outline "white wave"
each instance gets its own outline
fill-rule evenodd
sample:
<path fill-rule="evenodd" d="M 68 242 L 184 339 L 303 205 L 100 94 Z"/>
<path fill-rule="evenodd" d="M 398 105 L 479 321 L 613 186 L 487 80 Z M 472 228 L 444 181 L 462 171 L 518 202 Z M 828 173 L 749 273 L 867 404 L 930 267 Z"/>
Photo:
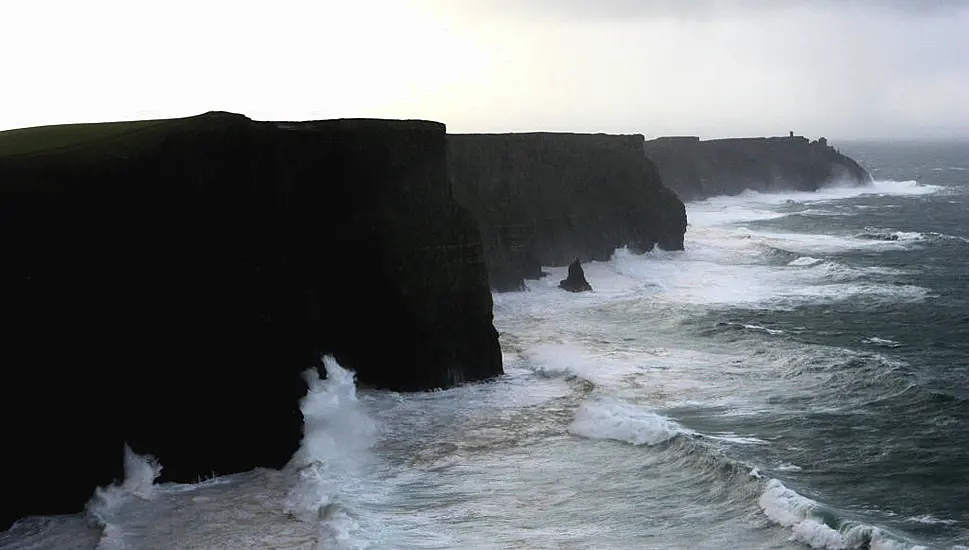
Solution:
<path fill-rule="evenodd" d="M 889 339 L 885 339 L 877 337 L 868 337 L 861 340 L 864 343 L 886 347 L 894 348 L 895 347 L 899 347 L 901 344 L 896 341 Z"/>
<path fill-rule="evenodd" d="M 922 241 L 933 238 L 949 238 L 948 236 L 936 233 L 925 233 L 914 231 L 904 231 L 873 227 L 864 227 L 864 232 L 858 237 L 869 240 L 894 241 Z"/>
<path fill-rule="evenodd" d="M 126 444 L 124 448 L 124 468 L 125 476 L 122 482 L 103 487 L 96 488 L 94 494 L 85 507 L 89 516 L 95 519 L 102 528 L 102 533 L 96 550 L 120 550 L 127 547 L 123 526 L 124 520 L 122 512 L 132 498 L 148 501 L 154 499 L 156 492 L 154 481 L 161 475 L 162 465 L 151 455 L 138 455 Z"/>
<path fill-rule="evenodd" d="M 915 516 L 906 518 L 906 521 L 916 523 L 932 525 L 940 524 L 945 525 L 953 525 L 958 523 L 958 520 L 946 519 L 940 519 L 930 515 L 924 515 L 920 516 Z"/>
<path fill-rule="evenodd" d="M 824 261 L 820 259 L 808 256 L 803 256 L 791 261 L 786 265 L 793 266 L 811 266 Z"/>
<path fill-rule="evenodd" d="M 295 473 L 295 481 L 282 506 L 287 514 L 307 522 L 319 522 L 320 539 L 342 547 L 353 547 L 362 540 L 359 526 L 347 511 L 344 501 L 352 501 L 354 490 L 360 479 L 366 477 L 365 466 L 371 459 L 369 452 L 378 435 L 377 426 L 357 398 L 354 373 L 341 367 L 333 357 L 327 356 L 322 359 L 328 376 L 322 380 L 317 369 L 310 369 L 303 374 L 309 388 L 300 405 L 304 418 L 304 434 L 301 446 L 284 470 Z"/>
<path fill-rule="evenodd" d="M 798 205 L 848 199 L 869 195 L 884 196 L 917 196 L 935 193 L 944 188 L 940 186 L 924 185 L 913 180 L 903 181 L 881 180 L 862 186 L 838 186 L 826 187 L 814 192 L 760 192 L 747 190 L 738 195 L 714 197 L 700 201 L 694 201 L 687 204 L 691 227 L 704 227 L 777 218 L 787 215 L 791 212 L 779 212 L 776 207 L 781 206 L 789 207 Z"/>
<path fill-rule="evenodd" d="M 759 497 L 758 503 L 763 513 L 773 522 L 792 531 L 791 540 L 795 540 L 820 550 L 842 550 L 860 548 L 868 548 L 872 550 L 924 550 L 923 546 L 914 545 L 884 530 L 867 524 L 852 522 L 844 522 L 838 530 L 826 524 L 821 515 L 822 507 L 818 502 L 803 496 L 785 486 L 778 479 L 770 479 Z"/>
<path fill-rule="evenodd" d="M 577 410 L 573 421 L 568 428 L 569 433 L 592 439 L 609 439 L 637 445 L 655 445 L 669 440 L 681 434 L 690 433 L 686 429 L 669 419 L 653 412 L 617 399 L 604 397 L 584 402 Z"/>
<path fill-rule="evenodd" d="M 893 180 L 882 180 L 878 181 L 874 181 L 871 186 L 864 187 L 865 191 L 855 196 L 869 195 L 871 194 L 884 195 L 915 196 L 931 194 L 938 192 L 945 188 L 942 186 L 926 184 L 921 184 L 914 180 L 895 181 Z"/>
<path fill-rule="evenodd" d="M 853 268 L 833 262 L 822 262 L 809 266 L 793 266 L 783 269 L 769 263 L 768 253 L 752 239 L 738 241 L 750 244 L 737 246 L 737 241 L 721 236 L 717 239 L 712 238 L 696 244 L 676 257 L 636 256 L 617 251 L 614 261 L 616 276 L 639 280 L 654 290 L 649 293 L 650 300 L 701 306 L 724 305 L 755 308 L 766 307 L 788 308 L 805 303 L 820 303 L 845 300 L 861 296 L 867 301 L 921 301 L 929 294 L 927 289 L 913 285 L 903 285 L 866 281 L 870 275 L 897 275 L 899 270 L 877 267 Z M 819 248 L 816 244 L 808 244 L 811 236 L 803 235 L 804 248 Z M 791 239 L 777 245 L 793 248 Z M 843 246 L 831 246 L 837 250 Z"/>
<path fill-rule="evenodd" d="M 116 519 L 117 512 L 128 499 L 134 497 L 144 500 L 152 500 L 155 495 L 154 481 L 159 477 L 162 471 L 162 465 L 153 457 L 149 455 L 138 455 L 126 444 L 124 448 L 124 468 L 125 476 L 123 482 L 96 488 L 94 494 L 86 505 L 86 511 L 108 530 L 112 521 Z"/>
<path fill-rule="evenodd" d="M 797 211 L 792 215 L 807 216 L 820 216 L 824 217 L 839 216 L 849 216 L 853 214 L 849 209 L 841 206 L 837 206 L 833 209 L 829 208 L 810 208 Z"/>
<path fill-rule="evenodd" d="M 608 384 L 612 370 L 602 368 L 602 359 L 594 357 L 588 350 L 577 345 L 568 343 L 546 343 L 531 347 L 523 352 L 523 356 L 527 358 L 539 374 L 552 377 L 574 376 L 597 385 Z"/>
<path fill-rule="evenodd" d="M 933 241 L 955 241 L 963 243 L 969 243 L 969 239 L 956 235 L 951 235 L 935 232 L 899 231 L 898 230 L 870 227 L 865 227 L 865 233 L 859 236 L 866 239 L 889 241 L 908 241 L 912 242 Z"/>
<path fill-rule="evenodd" d="M 924 238 L 931 239 L 950 240 L 957 241 L 963 243 L 969 243 L 969 238 L 964 237 L 956 235 L 951 235 L 934 232 L 923 233 Z"/>
<path fill-rule="evenodd" d="M 852 236 L 798 233 L 744 229 L 742 233 L 735 235 L 742 238 L 753 239 L 754 243 L 759 243 L 790 252 L 808 255 L 819 252 L 824 253 L 841 252 L 855 250 L 888 249 L 904 249 L 907 243 L 891 238 L 880 239 L 866 238 L 862 236 Z"/>
<path fill-rule="evenodd" d="M 776 335 L 783 334 L 785 331 L 777 329 L 772 329 L 758 325 L 750 324 L 743 324 L 742 326 L 746 329 L 760 331 L 768 333 L 766 334 Z"/>
<path fill-rule="evenodd" d="M 756 437 L 739 435 L 732 432 L 722 432 L 703 436 L 710 439 L 728 442 L 731 443 L 747 445 L 763 445 L 769 443 L 766 441 Z"/>
<path fill-rule="evenodd" d="M 792 530 L 792 538 L 817 549 L 834 550 L 842 550 L 846 548 L 845 540 L 839 532 L 811 515 L 819 506 L 817 502 L 802 496 L 793 490 L 789 489 L 776 479 L 770 479 L 767 484 L 758 501 L 763 513 L 772 521 L 782 526 Z"/>

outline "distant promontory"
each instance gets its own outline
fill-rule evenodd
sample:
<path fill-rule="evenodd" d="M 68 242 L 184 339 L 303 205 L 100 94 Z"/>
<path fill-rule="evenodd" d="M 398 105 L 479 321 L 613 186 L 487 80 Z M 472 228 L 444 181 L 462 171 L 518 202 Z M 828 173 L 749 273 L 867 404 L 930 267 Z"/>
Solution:
<path fill-rule="evenodd" d="M 664 183 L 684 200 L 696 200 L 718 195 L 733 195 L 748 189 L 759 191 L 781 191 L 785 190 L 814 191 L 828 184 L 862 185 L 871 181 L 870 175 L 856 162 L 830 146 L 824 137 L 814 141 L 792 134 L 784 137 L 701 140 L 697 137 L 664 137 L 646 141 L 646 153 L 656 166 Z"/>
<path fill-rule="evenodd" d="M 508 134 L 452 134 L 448 136 L 448 165 L 455 198 L 470 210 L 479 224 L 493 288 L 502 291 L 521 289 L 524 279 L 541 277 L 541 266 L 566 266 L 578 257 L 581 261 L 608 260 L 618 246 L 641 252 L 649 251 L 655 246 L 669 250 L 681 250 L 687 223 L 684 205 L 674 193 L 664 185 L 654 165 L 645 155 L 643 135 L 574 134 L 570 133 L 512 133 Z"/>

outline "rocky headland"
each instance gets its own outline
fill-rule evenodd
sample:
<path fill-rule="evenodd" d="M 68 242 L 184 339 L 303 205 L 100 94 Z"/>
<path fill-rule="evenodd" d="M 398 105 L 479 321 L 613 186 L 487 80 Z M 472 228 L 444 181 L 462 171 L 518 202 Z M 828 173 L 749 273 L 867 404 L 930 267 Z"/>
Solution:
<path fill-rule="evenodd" d="M 500 348 L 492 320 L 492 298 L 477 223 L 452 197 L 447 175 L 445 125 L 424 121 L 348 120 L 290 123 L 256 122 L 235 114 L 216 112 L 186 119 L 46 127 L 0 132 L 0 229 L 3 235 L 0 308 L 4 329 L 2 395 L 4 507 L 0 530 L 18 516 L 78 511 L 96 488 L 121 476 L 124 444 L 157 457 L 164 466 L 162 480 L 192 482 L 202 477 L 286 464 L 300 443 L 302 423 L 298 402 L 307 389 L 300 374 L 331 352 L 366 385 L 399 390 L 424 390 L 489 378 L 502 373 Z"/>
<path fill-rule="evenodd" d="M 864 185 L 871 181 L 870 175 L 855 161 L 837 151 L 823 138 L 813 141 L 793 134 L 785 137 L 701 140 L 696 137 L 664 137 L 646 141 L 646 153 L 655 164 L 664 183 L 684 200 L 697 200 L 719 195 L 735 195 L 747 190 L 764 191 L 815 191 L 828 184 Z"/>

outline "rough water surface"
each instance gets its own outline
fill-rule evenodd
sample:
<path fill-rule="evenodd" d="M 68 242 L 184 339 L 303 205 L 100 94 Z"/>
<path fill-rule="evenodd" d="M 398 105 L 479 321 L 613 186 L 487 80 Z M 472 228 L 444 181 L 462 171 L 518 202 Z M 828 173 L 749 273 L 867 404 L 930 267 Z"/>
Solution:
<path fill-rule="evenodd" d="M 424 394 L 356 391 L 351 371 L 326 358 L 327 379 L 307 372 L 311 390 L 301 404 L 306 418 L 304 445 L 284 471 L 261 470 L 184 485 L 150 483 L 161 467 L 149 457 L 126 456 L 128 479 L 95 495 L 84 515 L 24 519 L 0 537 L 2 549 L 239 548 L 302 548 L 667 549 L 695 548 L 848 549 L 964 548 L 969 542 L 969 282 L 965 259 L 969 253 L 969 146 L 852 144 L 847 152 L 871 170 L 876 183 L 864 188 L 828 188 L 816 193 L 745 194 L 690 203 L 686 251 L 635 255 L 619 249 L 611 260 L 583 266 L 595 292 L 574 295 L 556 288 L 566 268 L 554 268 L 525 292 L 494 296 L 507 374 L 497 381 Z"/>

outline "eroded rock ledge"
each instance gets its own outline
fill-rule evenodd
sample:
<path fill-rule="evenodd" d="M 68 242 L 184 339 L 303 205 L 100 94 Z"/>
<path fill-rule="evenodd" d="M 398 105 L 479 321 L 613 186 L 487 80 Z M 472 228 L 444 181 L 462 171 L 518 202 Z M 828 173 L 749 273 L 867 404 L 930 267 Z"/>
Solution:
<path fill-rule="evenodd" d="M 800 136 L 791 135 L 787 137 L 702 140 L 696 137 L 665 137 L 646 141 L 646 153 L 657 167 L 664 183 L 684 200 L 696 200 L 713 196 L 738 194 L 747 189 L 761 191 L 779 191 L 783 190 L 814 191 L 828 184 L 862 185 L 871 182 L 871 177 L 858 163 L 829 146 L 824 138 L 812 141 Z"/>
<path fill-rule="evenodd" d="M 164 466 L 163 479 L 185 481 L 262 466 L 281 467 L 298 447 L 302 431 L 298 400 L 307 390 L 299 374 L 330 351 L 365 384 L 401 390 L 431 389 L 495 376 L 503 370 L 481 241 L 474 219 L 452 198 L 445 169 L 445 125 L 423 121 L 345 120 L 298 123 L 257 122 L 226 112 L 183 119 L 39 128 L 0 133 L 0 230 L 4 236 L 0 313 L 4 329 L 2 397 L 4 505 L 0 530 L 20 515 L 77 512 L 96 487 L 121 475 L 123 443 L 158 457 Z"/>
<path fill-rule="evenodd" d="M 518 134 L 452 134 L 448 136 L 448 165 L 455 198 L 470 210 L 479 223 L 493 288 L 502 291 L 521 289 L 524 279 L 541 276 L 540 266 L 565 266 L 577 257 L 584 261 L 608 259 L 617 247 L 628 246 L 642 252 L 657 246 L 671 250 L 682 249 L 686 222 L 684 205 L 661 181 L 655 167 L 644 154 L 643 135 L 572 134 L 568 133 L 522 133 Z"/>

